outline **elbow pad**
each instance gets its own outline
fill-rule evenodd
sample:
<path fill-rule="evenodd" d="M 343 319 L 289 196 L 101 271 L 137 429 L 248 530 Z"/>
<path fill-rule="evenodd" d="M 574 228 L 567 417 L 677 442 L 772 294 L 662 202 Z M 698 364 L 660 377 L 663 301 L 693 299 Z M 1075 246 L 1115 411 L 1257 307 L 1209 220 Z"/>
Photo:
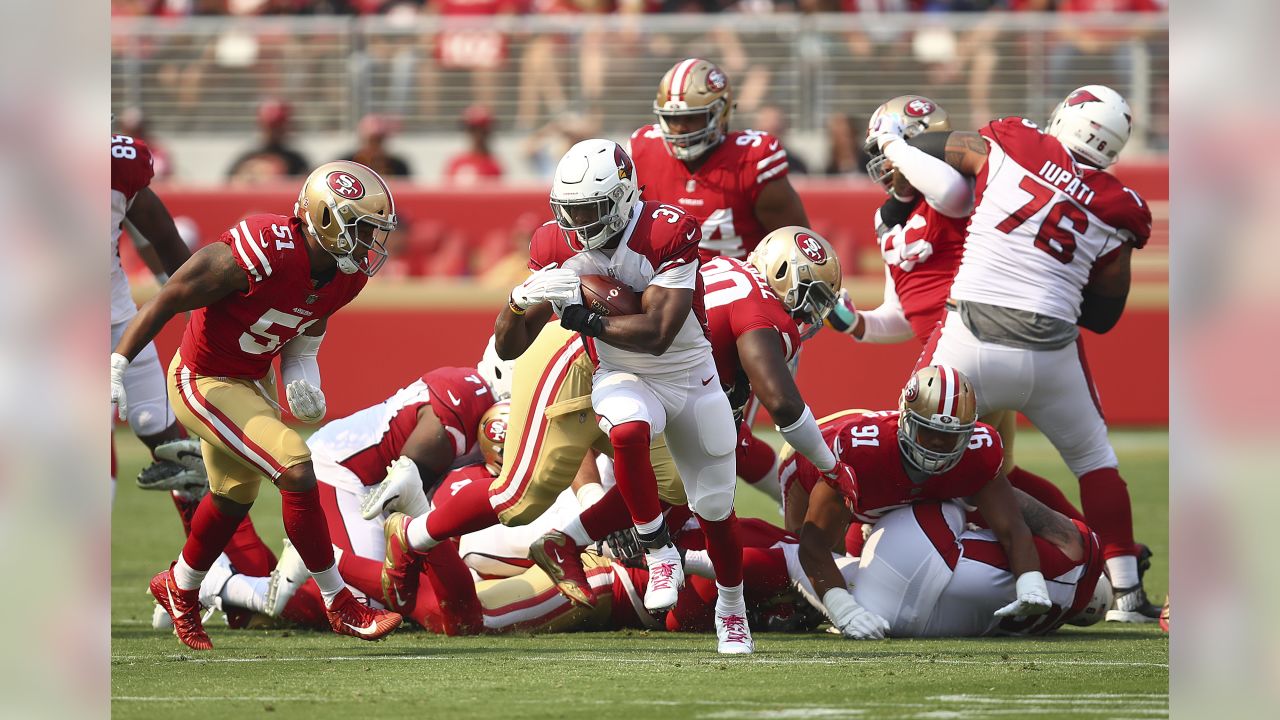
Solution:
<path fill-rule="evenodd" d="M 1123 312 L 1128 295 L 1117 297 L 1103 296 L 1085 289 L 1083 295 L 1081 310 L 1077 325 L 1097 333 L 1105 333 L 1111 330 L 1118 322 Z"/>

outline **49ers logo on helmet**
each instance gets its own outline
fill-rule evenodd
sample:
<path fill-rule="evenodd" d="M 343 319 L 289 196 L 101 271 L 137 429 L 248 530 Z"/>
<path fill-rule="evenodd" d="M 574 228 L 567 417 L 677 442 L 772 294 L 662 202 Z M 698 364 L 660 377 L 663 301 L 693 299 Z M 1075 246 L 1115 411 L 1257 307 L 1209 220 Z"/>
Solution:
<path fill-rule="evenodd" d="M 805 256 L 815 263 L 820 264 L 825 263 L 827 259 L 827 254 L 821 243 L 812 235 L 805 233 L 798 233 L 795 238 L 796 245 Z"/>
<path fill-rule="evenodd" d="M 903 393 L 903 398 L 906 403 L 914 403 L 919 397 L 919 380 L 917 376 L 912 376 Z"/>
<path fill-rule="evenodd" d="M 904 111 L 907 116 L 919 118 L 927 116 L 935 112 L 936 107 L 931 101 L 921 98 L 916 98 L 906 104 Z"/>
<path fill-rule="evenodd" d="M 507 430 L 507 421 L 502 418 L 496 418 L 485 424 L 484 434 L 492 443 L 505 443 L 505 438 Z"/>
<path fill-rule="evenodd" d="M 632 179 L 634 175 L 634 166 L 632 161 L 625 151 L 619 145 L 615 145 L 614 156 L 614 161 L 618 168 L 618 176 L 620 180 Z"/>
<path fill-rule="evenodd" d="M 711 92 L 716 93 L 723 91 L 727 85 L 727 79 L 724 73 L 718 67 L 713 67 L 707 72 L 706 81 L 707 90 Z"/>
<path fill-rule="evenodd" d="M 359 179 L 346 171 L 335 171 L 328 174 L 326 178 L 327 185 L 333 192 L 346 199 L 357 199 L 364 196 L 365 190 Z"/>

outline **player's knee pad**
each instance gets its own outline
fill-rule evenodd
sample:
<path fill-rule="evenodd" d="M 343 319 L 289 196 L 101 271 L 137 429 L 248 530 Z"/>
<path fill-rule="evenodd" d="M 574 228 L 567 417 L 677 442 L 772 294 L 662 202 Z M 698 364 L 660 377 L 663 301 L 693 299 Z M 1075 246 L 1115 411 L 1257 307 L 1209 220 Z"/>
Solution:
<path fill-rule="evenodd" d="M 714 522 L 725 520 L 734 510 L 734 485 L 726 487 L 714 487 L 708 488 L 700 487 L 697 497 L 690 497 L 690 507 L 699 518 Z"/>
<path fill-rule="evenodd" d="M 608 431 L 610 443 L 616 451 L 620 450 L 634 452 L 641 452 L 648 454 L 651 442 L 651 426 L 646 422 L 635 420 L 615 425 Z"/>
<path fill-rule="evenodd" d="M 166 399 L 162 393 L 159 397 L 143 399 L 137 402 L 129 397 L 127 418 L 130 426 L 137 436 L 144 437 L 159 435 L 176 421 L 170 410 Z"/>
<path fill-rule="evenodd" d="M 737 431 L 727 399 L 722 393 L 703 396 L 696 401 L 695 410 L 698 431 L 697 436 L 704 452 L 713 457 L 721 457 L 734 454 L 737 444 Z"/>

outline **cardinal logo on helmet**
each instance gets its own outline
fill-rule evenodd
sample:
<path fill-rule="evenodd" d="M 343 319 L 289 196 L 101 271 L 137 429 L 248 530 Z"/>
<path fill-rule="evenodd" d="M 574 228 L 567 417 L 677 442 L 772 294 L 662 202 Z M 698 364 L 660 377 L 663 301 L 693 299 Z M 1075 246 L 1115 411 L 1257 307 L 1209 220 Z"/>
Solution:
<path fill-rule="evenodd" d="M 1065 102 L 1065 106 L 1075 106 L 1090 102 L 1102 102 L 1102 100 L 1088 90 L 1077 90 L 1068 97 Z"/>
<path fill-rule="evenodd" d="M 365 191 L 362 183 L 354 176 L 344 171 L 333 171 L 326 176 L 326 182 L 329 188 L 336 194 L 346 199 L 352 200 L 364 197 Z"/>
<path fill-rule="evenodd" d="M 813 236 L 806 233 L 798 233 L 795 238 L 796 245 L 804 255 L 814 262 L 820 264 L 825 263 L 827 259 L 827 253 L 818 240 Z"/>
<path fill-rule="evenodd" d="M 495 418 L 485 425 L 484 430 L 485 435 L 492 443 L 505 443 L 505 438 L 507 430 L 507 423 L 505 419 L 501 418 Z"/>
<path fill-rule="evenodd" d="M 634 167 L 633 163 L 621 146 L 615 145 L 614 154 L 614 159 L 615 163 L 618 167 L 618 176 L 620 180 L 632 179 L 634 174 Z"/>
<path fill-rule="evenodd" d="M 936 106 L 932 102 L 922 98 L 917 98 L 906 104 L 904 111 L 907 116 L 916 118 L 928 116 L 936 110 Z"/>

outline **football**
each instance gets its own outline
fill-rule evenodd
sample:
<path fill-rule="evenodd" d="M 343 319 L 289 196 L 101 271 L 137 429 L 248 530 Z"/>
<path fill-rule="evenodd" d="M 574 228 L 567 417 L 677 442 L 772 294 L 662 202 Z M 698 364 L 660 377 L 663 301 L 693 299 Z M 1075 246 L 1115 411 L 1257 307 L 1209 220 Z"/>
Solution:
<path fill-rule="evenodd" d="M 630 287 L 607 275 L 585 275 L 580 277 L 580 284 L 584 306 L 603 315 L 612 316 L 633 315 L 641 312 L 640 297 Z"/>

